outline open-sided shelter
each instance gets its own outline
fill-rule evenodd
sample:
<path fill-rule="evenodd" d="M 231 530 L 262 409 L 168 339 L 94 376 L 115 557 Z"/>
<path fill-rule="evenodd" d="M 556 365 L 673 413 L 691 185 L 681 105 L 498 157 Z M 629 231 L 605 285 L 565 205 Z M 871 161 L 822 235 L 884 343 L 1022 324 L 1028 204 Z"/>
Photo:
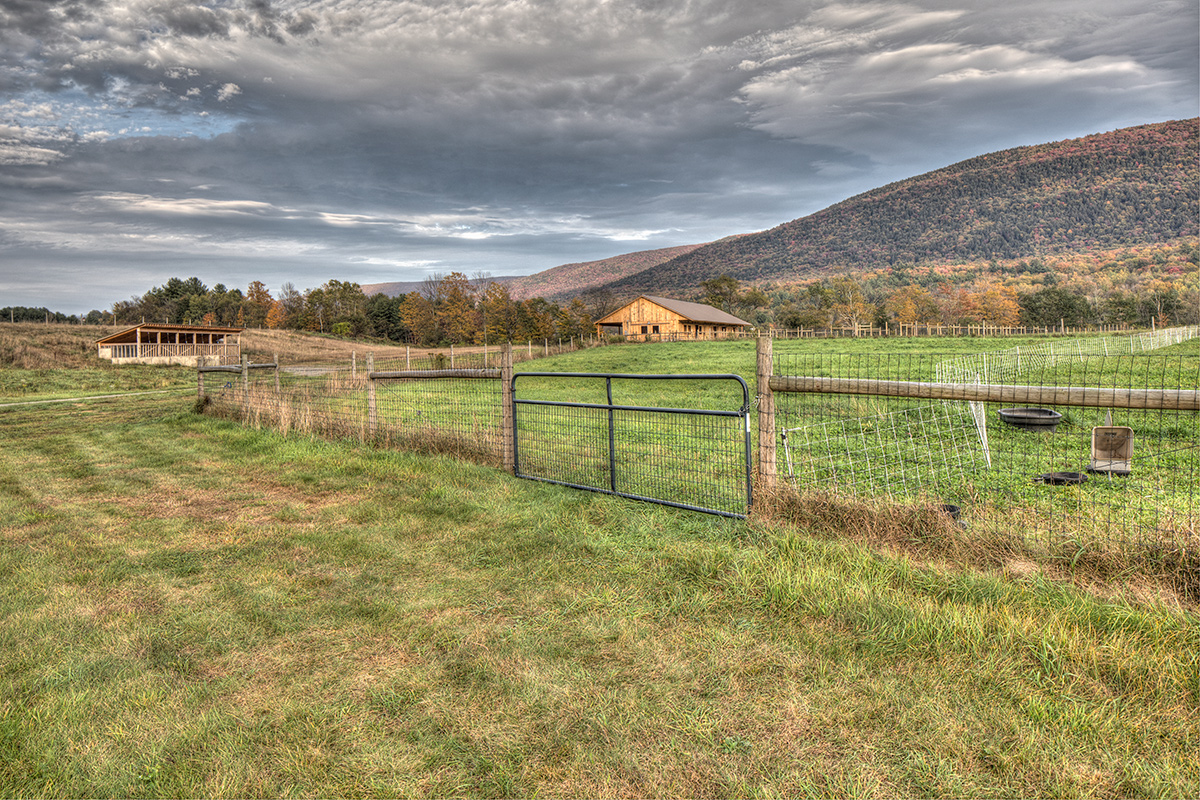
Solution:
<path fill-rule="evenodd" d="M 116 364 L 177 364 L 189 366 L 233 363 L 240 360 L 240 334 L 243 328 L 232 328 L 144 323 L 96 341 L 100 358 L 109 360 Z"/>
<path fill-rule="evenodd" d="M 615 334 L 630 337 L 645 337 L 649 339 L 705 339 L 722 338 L 749 328 L 751 324 L 709 305 L 654 296 L 644 295 L 595 322 L 597 335 Z"/>

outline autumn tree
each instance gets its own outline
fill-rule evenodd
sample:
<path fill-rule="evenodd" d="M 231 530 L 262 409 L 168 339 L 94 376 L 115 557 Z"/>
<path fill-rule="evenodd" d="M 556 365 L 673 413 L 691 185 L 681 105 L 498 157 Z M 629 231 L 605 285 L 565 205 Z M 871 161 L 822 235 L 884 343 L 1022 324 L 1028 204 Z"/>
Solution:
<path fill-rule="evenodd" d="M 836 322 L 845 327 L 857 328 L 869 325 L 875 316 L 875 306 L 867 301 L 858 282 L 851 278 L 846 277 L 832 280 L 829 287 L 831 293 L 832 307 Z"/>
<path fill-rule="evenodd" d="M 557 320 L 557 336 L 562 339 L 579 338 L 587 335 L 592 329 L 592 320 L 585 304 L 580 298 L 575 298 L 569 305 L 559 310 Z"/>
<path fill-rule="evenodd" d="M 597 320 L 616 310 L 620 306 L 611 289 L 604 287 L 594 287 L 583 291 L 580 297 L 585 304 L 592 319 Z"/>
<path fill-rule="evenodd" d="M 453 272 L 441 279 L 441 285 L 438 295 L 440 299 L 435 309 L 435 321 L 442 335 L 447 341 L 456 344 L 464 344 L 473 341 L 475 333 L 480 327 L 474 301 L 474 288 L 466 276 L 457 272 Z"/>
<path fill-rule="evenodd" d="M 499 342 L 515 340 L 517 332 L 517 310 L 508 290 L 504 285 L 494 282 L 489 284 L 479 302 L 478 307 L 482 323 L 481 333 L 484 342 Z"/>
<path fill-rule="evenodd" d="M 936 323 L 940 317 L 941 310 L 937 302 L 927 289 L 914 284 L 907 286 L 892 293 L 885 302 L 885 310 L 896 322 L 907 325 Z"/>
<path fill-rule="evenodd" d="M 977 317 L 976 321 L 983 324 L 1004 327 L 1014 327 L 1020 324 L 1020 304 L 1014 288 L 993 283 L 985 286 L 976 295 L 975 302 Z"/>
<path fill-rule="evenodd" d="M 770 301 L 766 294 L 756 287 L 750 287 L 743 291 L 738 280 L 726 274 L 702 282 L 700 286 L 703 293 L 701 302 L 740 317 L 750 316 L 755 309 L 769 305 Z"/>
<path fill-rule="evenodd" d="M 285 327 L 286 321 L 286 312 L 284 304 L 280 301 L 276 300 L 272 303 L 265 319 L 266 327 L 270 329 L 275 330 Z"/>
<path fill-rule="evenodd" d="M 404 325 L 408 330 L 412 342 L 422 346 L 432 346 L 438 344 L 440 336 L 434 311 L 433 302 L 422 293 L 414 291 L 405 295 L 400 309 L 401 319 Z"/>
<path fill-rule="evenodd" d="M 273 298 L 265 285 L 260 281 L 255 280 L 250 283 L 243 301 L 243 323 L 246 327 L 257 328 L 265 327 L 267 323 L 267 318 L 273 303 Z"/>
<path fill-rule="evenodd" d="M 304 325 L 304 297 L 291 282 L 285 282 L 281 287 L 276 301 L 280 307 L 280 313 L 283 323 L 281 327 L 292 329 L 302 329 Z"/>

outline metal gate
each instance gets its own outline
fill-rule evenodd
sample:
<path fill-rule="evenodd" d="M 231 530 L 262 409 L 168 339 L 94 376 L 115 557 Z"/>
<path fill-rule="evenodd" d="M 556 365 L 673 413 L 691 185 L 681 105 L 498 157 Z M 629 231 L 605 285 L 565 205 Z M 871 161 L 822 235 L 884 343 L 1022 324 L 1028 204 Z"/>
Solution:
<path fill-rule="evenodd" d="M 751 507 L 751 476 L 750 397 L 747 383 L 738 375 L 646 375 L 599 373 L 518 373 L 512 377 L 513 457 L 515 476 L 728 517 L 744 518 Z M 640 402 L 614 402 L 614 381 L 622 394 Z M 714 408 L 680 407 L 680 400 L 698 406 L 704 400 Z M 647 399 L 658 399 L 662 405 L 651 404 Z"/>

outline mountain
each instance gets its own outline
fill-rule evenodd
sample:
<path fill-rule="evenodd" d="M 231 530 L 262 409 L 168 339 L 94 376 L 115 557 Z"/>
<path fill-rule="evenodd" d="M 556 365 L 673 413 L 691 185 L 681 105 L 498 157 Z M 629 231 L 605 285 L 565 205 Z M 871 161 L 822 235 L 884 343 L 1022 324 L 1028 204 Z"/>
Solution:
<path fill-rule="evenodd" d="M 702 246 L 698 244 L 629 253 L 600 260 L 562 265 L 532 275 L 516 278 L 507 283 L 511 295 L 514 299 L 521 300 L 537 297 L 556 299 L 577 295 L 583 292 L 641 272 L 689 253 Z"/>
<path fill-rule="evenodd" d="M 1200 118 L 1145 125 L 1065 141 L 994 152 L 860 194 L 816 213 L 764 231 L 712 242 L 605 285 L 621 298 L 641 293 L 676 294 L 693 293 L 700 282 L 726 273 L 744 283 L 787 282 L 830 273 L 842 273 L 909 263 L 976 261 L 1037 257 L 1065 252 L 1165 242 L 1198 235 L 1200 212 Z"/>
<path fill-rule="evenodd" d="M 417 281 L 389 282 L 362 284 L 361 288 L 364 294 L 369 297 L 375 294 L 381 293 L 389 297 L 398 297 L 413 291 L 420 291 L 425 284 L 425 280 Z M 488 277 L 489 281 L 497 283 L 507 283 L 516 280 L 519 276 L 500 276 L 498 277 Z"/>
<path fill-rule="evenodd" d="M 523 300 L 538 297 L 555 300 L 572 297 L 585 291 L 642 271 L 704 246 L 696 244 L 629 253 L 600 260 L 561 265 L 527 276 L 511 276 L 487 277 L 488 281 L 507 285 L 513 300 Z M 424 287 L 424 281 L 363 284 L 361 288 L 368 297 L 379 292 L 393 298 Z"/>

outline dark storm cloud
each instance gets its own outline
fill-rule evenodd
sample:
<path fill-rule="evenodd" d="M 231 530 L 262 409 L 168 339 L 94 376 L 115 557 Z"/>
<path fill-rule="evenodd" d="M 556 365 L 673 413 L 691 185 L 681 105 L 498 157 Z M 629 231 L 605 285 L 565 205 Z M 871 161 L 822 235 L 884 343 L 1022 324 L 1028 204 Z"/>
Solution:
<path fill-rule="evenodd" d="M 0 2 L 0 302 L 52 303 L 23 293 L 55 284 L 28 275 L 100 264 L 163 265 L 151 281 L 138 271 L 109 302 L 184 272 L 236 286 L 255 279 L 309 286 L 334 277 L 364 282 L 418 278 L 426 271 L 530 272 L 573 261 L 712 238 L 775 225 L 867 189 L 986 151 L 1197 114 L 1197 8 L 1190 0 L 1149 5 L 1127 0 L 797 3 L 486 0 L 455 2 L 352 0 L 196 3 L 137 0 Z"/>

